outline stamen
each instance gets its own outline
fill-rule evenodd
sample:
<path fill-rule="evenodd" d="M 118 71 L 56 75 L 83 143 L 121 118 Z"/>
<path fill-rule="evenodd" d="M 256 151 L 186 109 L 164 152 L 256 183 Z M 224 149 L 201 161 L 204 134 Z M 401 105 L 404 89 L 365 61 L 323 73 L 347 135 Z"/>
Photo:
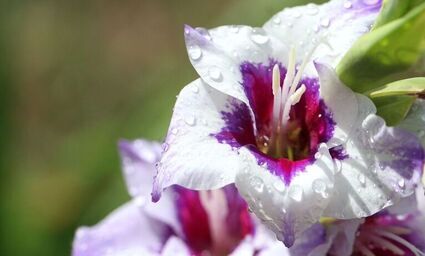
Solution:
<path fill-rule="evenodd" d="M 306 87 L 303 83 L 300 88 L 299 88 L 290 96 L 289 101 L 290 103 L 291 101 L 291 105 L 293 105 L 297 104 L 300 100 L 306 89 Z"/>
<path fill-rule="evenodd" d="M 281 99 L 282 91 L 280 85 L 280 71 L 279 67 L 276 63 L 273 69 L 272 84 L 272 88 L 274 97 L 273 108 L 273 126 L 275 130 L 274 132 L 277 132 L 277 126 L 280 122 L 279 120 L 281 109 L 280 102 L 281 104 Z"/>
<path fill-rule="evenodd" d="M 381 247 L 389 250 L 393 253 L 397 255 L 404 255 L 404 251 L 395 245 L 388 241 L 378 236 L 372 234 L 368 234 L 363 237 L 365 238 L 369 238 L 372 242 L 373 240 L 374 244 Z"/>
<path fill-rule="evenodd" d="M 358 249 L 363 255 L 368 256 L 376 256 L 373 252 L 368 249 L 362 242 L 356 241 L 355 245 L 356 249 Z"/>
<path fill-rule="evenodd" d="M 404 246 L 417 256 L 424 256 L 425 254 L 425 253 L 422 252 L 412 244 L 406 240 L 399 236 L 394 234 L 387 231 L 377 229 L 373 231 L 374 233 L 390 239 Z"/>

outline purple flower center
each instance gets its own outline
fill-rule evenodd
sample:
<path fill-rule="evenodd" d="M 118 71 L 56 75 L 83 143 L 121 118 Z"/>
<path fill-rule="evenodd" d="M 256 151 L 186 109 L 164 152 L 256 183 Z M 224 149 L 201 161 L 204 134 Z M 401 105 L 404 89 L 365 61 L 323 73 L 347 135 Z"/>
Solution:
<path fill-rule="evenodd" d="M 299 77 L 299 81 L 295 81 L 292 89 L 288 88 L 288 84 L 285 80 L 289 76 L 294 77 L 294 73 L 290 74 L 281 64 L 275 61 L 270 61 L 268 65 L 245 62 L 239 67 L 243 77 L 242 85 L 249 101 L 250 107 L 253 111 L 255 120 L 252 120 L 248 106 L 242 103 L 234 102 L 228 106 L 230 110 L 222 112 L 222 117 L 226 124 L 220 132 L 214 135 L 220 143 L 226 143 L 236 148 L 247 146 L 255 154 L 259 164 L 267 164 L 269 170 L 282 177 L 287 184 L 297 171 L 302 170 L 315 159 L 314 155 L 318 150 L 319 145 L 328 141 L 332 136 L 335 124 L 329 111 L 319 96 L 319 81 L 315 78 Z M 341 159 L 346 157 L 342 148 L 336 148 L 329 150 L 334 158 Z M 280 98 L 276 96 L 279 89 L 281 94 Z M 256 134 L 254 130 L 254 121 L 256 128 Z"/>

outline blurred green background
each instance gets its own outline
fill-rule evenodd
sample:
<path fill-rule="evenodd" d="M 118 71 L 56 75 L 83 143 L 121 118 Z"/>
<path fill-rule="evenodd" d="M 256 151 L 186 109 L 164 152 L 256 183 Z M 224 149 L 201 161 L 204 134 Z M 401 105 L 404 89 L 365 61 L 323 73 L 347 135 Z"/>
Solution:
<path fill-rule="evenodd" d="M 273 14 L 286 6 L 304 4 L 309 1 L 292 0 L 216 0 L 212 1 L 192 0 L 125 0 L 120 1 L 80 0 L 52 0 L 48 1 L 0 1 L 0 158 L 1 182 L 0 241 L 0 255 L 69 255 L 75 229 L 80 225 L 93 225 L 129 198 L 122 179 L 116 145 L 118 138 L 132 139 L 140 137 L 161 140 L 166 132 L 175 98 L 181 88 L 197 77 L 186 56 L 182 32 L 185 23 L 195 26 L 211 27 L 227 24 L 246 24 L 259 27 Z"/>

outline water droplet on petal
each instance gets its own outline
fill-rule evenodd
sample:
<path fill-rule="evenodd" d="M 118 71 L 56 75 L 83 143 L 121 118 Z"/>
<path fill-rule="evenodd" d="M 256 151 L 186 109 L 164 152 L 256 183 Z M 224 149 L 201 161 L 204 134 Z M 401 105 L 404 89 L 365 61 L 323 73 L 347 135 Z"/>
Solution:
<path fill-rule="evenodd" d="M 165 143 L 162 144 L 162 148 L 163 152 L 167 152 L 169 148 L 169 144 L 165 142 Z"/>
<path fill-rule="evenodd" d="M 315 193 L 322 194 L 326 191 L 326 184 L 323 180 L 319 179 L 313 181 L 312 188 Z"/>
<path fill-rule="evenodd" d="M 320 153 L 319 151 L 314 154 L 315 159 L 318 159 L 322 156 L 321 151 Z"/>
<path fill-rule="evenodd" d="M 404 189 L 406 184 L 405 185 L 405 180 L 404 179 L 400 179 L 398 182 L 398 186 L 402 189 Z"/>
<path fill-rule="evenodd" d="M 302 187 L 301 187 L 297 185 L 292 185 L 294 186 L 291 186 L 288 193 L 289 193 L 289 197 L 298 202 L 300 202 L 302 200 L 303 196 L 303 191 Z"/>
<path fill-rule="evenodd" d="M 222 74 L 220 70 L 216 67 L 213 67 L 209 69 L 208 73 L 211 79 L 217 82 L 222 80 Z"/>
<path fill-rule="evenodd" d="M 364 3 L 367 5 L 373 5 L 377 4 L 380 0 L 363 0 L 363 4 Z"/>
<path fill-rule="evenodd" d="M 314 4 L 310 3 L 308 4 L 307 5 L 307 9 L 306 13 L 310 15 L 316 15 L 319 11 L 318 7 Z"/>
<path fill-rule="evenodd" d="M 253 176 L 250 181 L 250 185 L 259 193 L 262 193 L 264 189 L 264 184 L 262 179 L 256 176 Z"/>
<path fill-rule="evenodd" d="M 173 128 L 172 127 L 171 132 L 173 135 L 177 135 L 178 133 L 178 129 L 177 128 Z"/>
<path fill-rule="evenodd" d="M 275 25 L 280 25 L 281 23 L 281 18 L 277 16 L 273 18 L 273 21 Z"/>
<path fill-rule="evenodd" d="M 329 27 L 330 23 L 330 22 L 329 18 L 323 18 L 320 22 L 321 26 L 326 28 Z"/>
<path fill-rule="evenodd" d="M 336 159 L 335 162 L 335 172 L 337 173 L 341 173 L 342 169 L 342 162 L 340 160 Z"/>
<path fill-rule="evenodd" d="M 202 56 L 202 51 L 200 47 L 196 45 L 192 45 L 194 46 L 190 46 L 188 51 L 189 53 L 189 57 L 193 60 L 199 60 Z"/>
<path fill-rule="evenodd" d="M 231 31 L 234 33 L 239 33 L 240 29 L 240 26 L 236 25 L 232 25 L 231 27 Z"/>
<path fill-rule="evenodd" d="M 361 185 L 364 186 L 366 183 L 366 179 L 365 175 L 364 175 L 360 173 L 358 176 L 358 179 Z"/>
<path fill-rule="evenodd" d="M 192 88 L 192 92 L 196 94 L 200 93 L 199 92 L 199 87 L 197 86 L 193 86 Z"/>
<path fill-rule="evenodd" d="M 184 122 L 190 126 L 194 126 L 196 123 L 196 118 L 194 116 L 190 115 L 186 117 L 185 117 L 184 121 L 186 121 Z"/>
<path fill-rule="evenodd" d="M 253 28 L 251 34 L 251 39 L 254 43 L 262 45 L 267 43 L 269 40 L 269 38 L 264 29 L 260 28 Z"/>
<path fill-rule="evenodd" d="M 344 2 L 344 8 L 349 9 L 353 6 L 352 5 L 351 1 L 348 0 Z"/>
<path fill-rule="evenodd" d="M 139 207 L 141 207 L 145 205 L 147 201 L 145 197 L 143 196 L 137 196 L 135 199 L 135 204 Z"/>
<path fill-rule="evenodd" d="M 198 27 L 194 29 L 208 40 L 211 41 L 212 39 L 212 38 L 209 32 L 206 28 Z"/>
<path fill-rule="evenodd" d="M 276 181 L 273 183 L 273 187 L 279 192 L 284 192 L 286 188 L 283 182 L 281 181 Z"/>

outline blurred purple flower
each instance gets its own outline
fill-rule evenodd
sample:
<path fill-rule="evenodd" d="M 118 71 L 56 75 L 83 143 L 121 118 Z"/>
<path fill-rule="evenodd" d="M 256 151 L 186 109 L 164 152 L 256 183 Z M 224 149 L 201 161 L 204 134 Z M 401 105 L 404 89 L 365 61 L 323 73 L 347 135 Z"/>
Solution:
<path fill-rule="evenodd" d="M 176 186 L 166 192 L 159 203 L 152 203 L 149 199 L 155 169 L 154 165 L 161 155 L 161 148 L 159 143 L 142 140 L 137 140 L 132 142 L 121 141 L 119 145 L 122 159 L 123 171 L 129 192 L 133 199 L 113 212 L 100 223 L 92 227 L 82 227 L 77 230 L 73 246 L 73 256 L 89 256 L 170 255 L 262 255 L 271 249 L 279 251 L 280 255 L 287 253 L 287 249 L 281 245 L 267 229 L 259 224 L 255 217 L 250 215 L 246 204 L 238 194 L 235 187 L 230 185 L 218 190 L 197 192 Z M 325 239 L 323 234 L 319 241 L 323 243 Z M 309 247 L 314 248 L 317 243 Z"/>

